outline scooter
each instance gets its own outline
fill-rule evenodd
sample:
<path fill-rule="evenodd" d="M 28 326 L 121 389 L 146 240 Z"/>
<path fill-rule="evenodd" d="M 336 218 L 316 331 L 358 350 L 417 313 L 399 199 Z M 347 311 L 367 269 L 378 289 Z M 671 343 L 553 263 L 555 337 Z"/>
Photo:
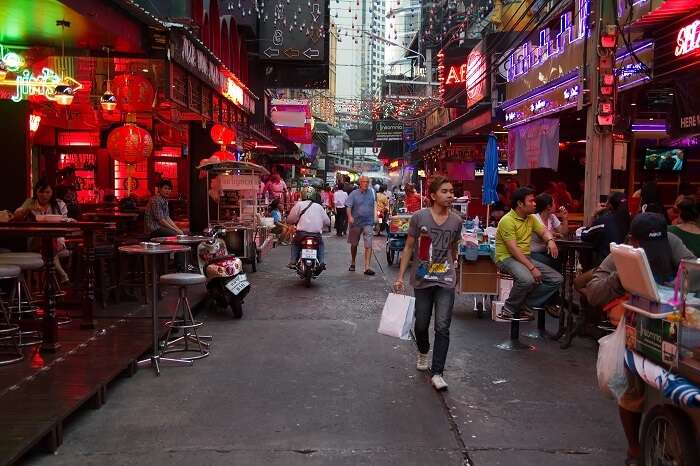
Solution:
<path fill-rule="evenodd" d="M 310 287 L 312 279 L 315 279 L 319 276 L 323 269 L 318 259 L 318 254 L 321 238 L 321 234 L 305 233 L 300 237 L 301 251 L 300 257 L 296 263 L 296 273 L 304 280 L 306 287 Z"/>
<path fill-rule="evenodd" d="M 197 249 L 198 264 L 200 271 L 207 279 L 207 287 L 209 298 L 221 308 L 230 307 L 234 318 L 240 319 L 243 314 L 243 300 L 250 291 L 251 286 L 243 269 L 242 261 L 234 255 L 229 254 L 225 243 L 222 237 L 227 231 L 222 228 L 210 229 L 211 239 L 200 243 Z"/>

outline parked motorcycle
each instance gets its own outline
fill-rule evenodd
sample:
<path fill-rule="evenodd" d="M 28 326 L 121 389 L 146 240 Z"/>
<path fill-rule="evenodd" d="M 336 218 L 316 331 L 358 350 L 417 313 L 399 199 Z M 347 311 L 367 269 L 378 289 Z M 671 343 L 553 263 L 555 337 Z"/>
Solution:
<path fill-rule="evenodd" d="M 234 318 L 241 318 L 243 314 L 243 301 L 251 288 L 243 269 L 242 261 L 234 255 L 229 254 L 225 243 L 222 237 L 227 231 L 222 228 L 217 228 L 210 231 L 211 239 L 199 244 L 197 250 L 198 263 L 200 271 L 207 279 L 207 288 L 210 299 L 222 308 L 230 307 Z"/>
<path fill-rule="evenodd" d="M 318 259 L 318 254 L 321 238 L 321 234 L 305 233 L 300 237 L 301 251 L 300 256 L 296 264 L 296 272 L 305 282 L 306 287 L 310 287 L 312 279 L 315 279 L 319 276 L 323 269 Z"/>

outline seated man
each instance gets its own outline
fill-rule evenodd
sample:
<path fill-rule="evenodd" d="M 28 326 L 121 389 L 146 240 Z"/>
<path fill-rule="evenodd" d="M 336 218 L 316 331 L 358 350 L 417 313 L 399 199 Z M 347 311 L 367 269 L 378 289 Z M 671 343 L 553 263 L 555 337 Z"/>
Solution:
<path fill-rule="evenodd" d="M 633 218 L 630 228 L 631 245 L 644 249 L 656 282 L 667 285 L 673 279 L 682 259 L 695 259 L 693 255 L 674 234 L 667 233 L 667 223 L 661 215 L 653 213 L 640 213 Z M 628 464 L 639 464 L 641 452 L 638 434 L 640 430 L 644 401 L 645 382 L 628 372 L 628 388 L 618 401 L 620 418 L 628 443 Z M 583 275 L 581 279 L 577 279 L 577 287 L 590 304 L 594 306 L 603 306 L 623 296 L 626 292 L 619 279 L 613 258 L 610 254 L 601 264 L 591 272 Z M 610 318 L 616 325 L 622 315 L 621 306 L 615 306 L 610 312 Z M 700 288 L 697 276 L 690 275 L 690 289 L 695 292 Z"/>
<path fill-rule="evenodd" d="M 501 271 L 513 276 L 513 287 L 502 308 L 500 316 L 505 319 L 524 315 L 531 318 L 532 313 L 529 307 L 543 306 L 558 290 L 563 280 L 562 275 L 550 267 L 530 257 L 530 248 L 533 231 L 541 237 L 546 246 L 547 253 L 556 259 L 559 254 L 552 234 L 534 216 L 536 206 L 534 190 L 528 187 L 515 189 L 511 197 L 511 210 L 499 220 L 496 236 L 496 264 Z"/>
<path fill-rule="evenodd" d="M 294 269 L 301 253 L 301 247 L 300 242 L 305 233 L 307 233 L 319 235 L 319 242 L 318 259 L 321 269 L 325 269 L 324 256 L 324 243 L 321 235 L 325 226 L 330 227 L 330 219 L 320 201 L 320 197 L 316 191 L 311 188 L 304 189 L 305 200 L 301 200 L 294 205 L 287 217 L 287 222 L 293 224 L 297 224 L 297 231 L 291 245 L 291 254 L 289 268 Z"/>
<path fill-rule="evenodd" d="M 157 184 L 158 191 L 149 200 L 146 206 L 144 217 L 144 221 L 145 233 L 151 238 L 179 235 L 184 235 L 183 231 L 178 227 L 169 215 L 168 199 L 172 193 L 173 188 L 172 181 L 165 179 L 161 179 Z M 186 272 L 186 253 L 175 253 L 175 263 L 178 272 Z"/>

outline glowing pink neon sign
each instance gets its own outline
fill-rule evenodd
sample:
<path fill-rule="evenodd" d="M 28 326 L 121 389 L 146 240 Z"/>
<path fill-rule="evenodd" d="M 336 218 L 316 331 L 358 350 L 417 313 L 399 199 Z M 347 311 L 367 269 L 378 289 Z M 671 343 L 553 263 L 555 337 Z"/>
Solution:
<path fill-rule="evenodd" d="M 679 30 L 677 37 L 677 45 L 675 49 L 675 56 L 681 56 L 689 53 L 699 48 L 700 48 L 700 20 L 697 20 L 692 23 L 685 26 Z"/>

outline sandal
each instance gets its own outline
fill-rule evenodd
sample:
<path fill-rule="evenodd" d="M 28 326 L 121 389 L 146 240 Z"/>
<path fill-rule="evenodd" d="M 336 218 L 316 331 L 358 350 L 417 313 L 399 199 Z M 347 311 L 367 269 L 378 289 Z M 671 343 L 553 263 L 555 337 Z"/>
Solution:
<path fill-rule="evenodd" d="M 348 270 L 352 272 L 356 271 L 355 270 L 355 265 L 350 265 L 349 269 Z"/>

